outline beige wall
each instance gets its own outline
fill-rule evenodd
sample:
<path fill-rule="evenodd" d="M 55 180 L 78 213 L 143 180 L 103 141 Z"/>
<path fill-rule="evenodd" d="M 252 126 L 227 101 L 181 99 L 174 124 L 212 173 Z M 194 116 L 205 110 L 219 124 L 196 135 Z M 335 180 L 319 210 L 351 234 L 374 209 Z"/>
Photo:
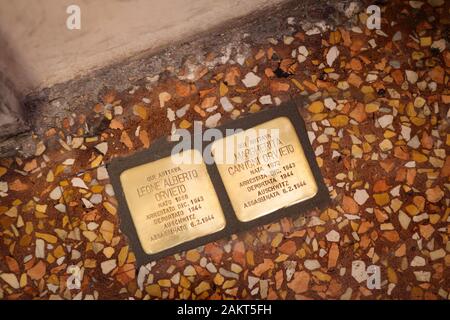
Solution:
<path fill-rule="evenodd" d="M 246 15 L 253 11 L 284 1 L 282 0 L 71 0 L 0 0 L 0 68 L 15 84 L 18 90 L 23 92 L 44 87 L 73 78 L 95 68 L 103 66 L 148 49 L 156 49 L 213 27 L 233 18 Z M 78 4 L 81 9 L 81 30 L 67 30 L 66 25 L 67 14 L 66 9 L 69 4 Z"/>

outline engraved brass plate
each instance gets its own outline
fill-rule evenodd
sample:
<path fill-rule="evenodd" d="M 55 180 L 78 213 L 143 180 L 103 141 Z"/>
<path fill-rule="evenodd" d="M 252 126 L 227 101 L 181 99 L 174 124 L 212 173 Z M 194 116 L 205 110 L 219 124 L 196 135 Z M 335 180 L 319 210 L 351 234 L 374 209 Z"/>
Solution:
<path fill-rule="evenodd" d="M 182 243 L 222 230 L 226 226 L 225 218 L 205 164 L 175 164 L 170 156 L 125 170 L 119 175 L 125 197 L 139 240 L 144 251 L 148 254 L 154 254 Z M 194 153 L 201 158 L 199 150 L 192 149 L 183 152 L 183 156 L 194 157 Z"/>
<path fill-rule="evenodd" d="M 298 111 L 299 102 L 288 102 L 281 106 L 262 111 L 224 124 L 205 134 L 194 133 L 182 136 L 183 141 L 170 141 L 165 137 L 155 140 L 149 148 L 130 155 L 116 157 L 106 166 L 118 201 L 118 212 L 122 232 L 126 235 L 135 255 L 137 264 L 142 265 L 181 251 L 185 251 L 287 216 L 297 216 L 315 208 L 324 208 L 330 201 L 328 189 L 324 182 L 305 128 L 305 124 Z M 183 150 L 175 158 L 170 155 L 179 149 Z M 185 142 L 191 143 L 187 150 Z M 199 145 L 196 139 L 203 139 Z"/>
<path fill-rule="evenodd" d="M 279 117 L 274 119 L 214 142 L 211 149 L 220 175 L 237 217 L 240 221 L 247 222 L 263 216 L 280 209 L 314 197 L 319 190 L 294 127 L 288 117 Z M 230 146 L 233 146 L 231 156 L 235 161 L 227 161 L 223 159 L 230 159 Z"/>

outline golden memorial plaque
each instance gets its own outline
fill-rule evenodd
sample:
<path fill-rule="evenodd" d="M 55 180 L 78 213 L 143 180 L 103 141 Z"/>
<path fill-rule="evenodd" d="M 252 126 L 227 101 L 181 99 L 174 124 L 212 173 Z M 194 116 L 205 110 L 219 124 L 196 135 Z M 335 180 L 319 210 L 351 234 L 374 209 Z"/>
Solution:
<path fill-rule="evenodd" d="M 294 102 L 289 102 L 284 105 L 240 118 L 213 129 L 207 134 L 201 131 L 180 135 L 181 141 L 170 141 L 166 137 L 153 141 L 151 147 L 128 156 L 116 157 L 107 166 L 117 199 L 121 230 L 126 235 L 135 255 L 137 265 L 142 265 L 169 255 L 188 250 L 287 216 L 297 216 L 310 210 L 326 206 L 330 201 L 328 189 L 324 182 L 303 121 Z"/>
<path fill-rule="evenodd" d="M 316 181 L 294 127 L 288 117 L 279 117 L 274 119 L 214 142 L 211 149 L 220 175 L 236 215 L 240 221 L 247 222 L 281 209 L 314 197 L 318 191 Z M 234 161 L 225 161 L 229 159 L 234 159 Z"/>
<path fill-rule="evenodd" d="M 188 241 L 222 230 L 226 224 L 225 218 L 212 182 L 208 173 L 206 166 L 203 162 L 199 164 L 175 164 L 169 156 L 155 161 L 137 166 L 123 171 L 120 175 L 120 180 L 128 207 L 141 245 L 146 254 L 154 254 Z M 183 152 L 183 156 L 193 157 L 195 152 L 201 157 L 199 150 L 192 149 Z"/>

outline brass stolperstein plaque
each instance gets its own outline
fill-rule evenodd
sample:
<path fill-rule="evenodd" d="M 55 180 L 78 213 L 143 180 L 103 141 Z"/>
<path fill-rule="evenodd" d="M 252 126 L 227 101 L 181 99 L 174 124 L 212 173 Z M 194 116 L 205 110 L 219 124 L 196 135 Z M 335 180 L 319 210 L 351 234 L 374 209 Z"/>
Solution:
<path fill-rule="evenodd" d="M 291 122 L 287 117 L 279 117 L 274 119 L 214 142 L 211 149 L 220 175 L 238 220 L 245 222 L 250 221 L 280 209 L 314 197 L 318 193 L 318 188 L 304 151 Z M 230 155 L 225 154 L 232 144 L 235 162 L 232 163 L 221 161 Z"/>
<path fill-rule="evenodd" d="M 166 256 L 189 250 L 287 216 L 295 216 L 316 208 L 324 208 L 330 201 L 328 189 L 324 182 L 297 105 L 303 101 L 291 101 L 281 106 L 263 111 L 234 120 L 212 129 L 180 135 L 183 139 L 178 141 L 163 137 L 154 141 L 151 147 L 128 156 L 114 158 L 107 166 L 118 203 L 121 229 L 130 242 L 138 264 L 144 264 Z"/>
<path fill-rule="evenodd" d="M 170 156 L 149 163 L 140 165 L 123 171 L 120 175 L 120 180 L 123 190 L 138 237 L 144 251 L 148 254 L 154 254 L 182 243 L 222 230 L 226 226 L 225 218 L 219 200 L 204 163 L 196 164 L 174 164 Z M 183 156 L 194 157 L 194 153 L 201 157 L 199 150 L 192 149 L 183 152 Z"/>

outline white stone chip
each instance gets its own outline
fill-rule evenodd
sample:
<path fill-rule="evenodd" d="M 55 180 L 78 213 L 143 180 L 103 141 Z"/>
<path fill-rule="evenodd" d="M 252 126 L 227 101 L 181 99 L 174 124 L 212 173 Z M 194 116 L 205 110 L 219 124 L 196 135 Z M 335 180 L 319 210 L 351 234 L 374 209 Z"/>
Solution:
<path fill-rule="evenodd" d="M 215 113 L 217 114 L 212 115 L 205 120 L 205 126 L 208 128 L 212 128 L 216 127 L 222 116 L 220 113 Z"/>
<path fill-rule="evenodd" d="M 138 286 L 141 291 L 143 290 L 143 287 L 144 281 L 147 275 L 149 274 L 150 270 L 144 265 L 140 267 L 137 278 L 137 282 Z"/>
<path fill-rule="evenodd" d="M 247 88 L 253 87 L 257 86 L 260 81 L 261 81 L 261 78 L 256 75 L 252 72 L 248 72 L 242 81 Z"/>
<path fill-rule="evenodd" d="M 336 103 L 332 98 L 329 97 L 324 99 L 324 103 L 325 107 L 329 109 L 329 110 L 333 110 L 336 109 L 337 104 Z"/>
<path fill-rule="evenodd" d="M 112 260 L 108 260 L 101 263 L 101 267 L 103 274 L 107 274 L 111 272 L 112 270 L 116 268 L 116 260 L 114 259 L 110 259 Z"/>
<path fill-rule="evenodd" d="M 231 112 L 234 108 L 233 104 L 231 103 L 227 97 L 222 97 L 221 99 L 220 97 L 220 102 L 224 111 L 229 112 Z"/>
<path fill-rule="evenodd" d="M 55 205 L 55 209 L 59 212 L 64 213 L 66 212 L 66 206 L 64 204 L 58 203 L 60 204 Z"/>
<path fill-rule="evenodd" d="M 71 180 L 71 182 L 73 187 L 83 188 L 84 189 L 88 189 L 88 188 L 85 183 L 81 178 L 76 177 Z"/>
<path fill-rule="evenodd" d="M 392 124 L 393 120 L 393 115 L 385 115 L 379 118 L 378 119 L 378 123 L 380 124 L 381 128 L 385 128 L 390 125 Z"/>
<path fill-rule="evenodd" d="M 446 45 L 445 39 L 439 39 L 441 40 L 437 40 L 432 43 L 431 48 L 436 49 L 437 49 L 441 52 L 445 51 Z"/>
<path fill-rule="evenodd" d="M 336 231 L 334 230 L 332 230 L 328 232 L 326 236 L 327 241 L 332 242 L 339 242 L 340 238 L 340 234 Z"/>
<path fill-rule="evenodd" d="M 104 142 L 97 144 L 95 147 L 98 151 L 104 155 L 106 155 L 106 154 L 108 150 L 108 146 L 107 142 Z"/>
<path fill-rule="evenodd" d="M 45 244 L 44 240 L 40 239 L 36 239 L 35 256 L 37 258 L 45 259 Z"/>
<path fill-rule="evenodd" d="M 424 258 L 419 256 L 415 256 L 412 260 L 411 262 L 411 266 L 414 267 L 420 267 L 425 266 L 426 262 Z"/>
<path fill-rule="evenodd" d="M 76 159 L 69 158 L 71 159 L 67 159 L 61 164 L 65 165 L 70 166 L 74 164 L 75 160 Z"/>
<path fill-rule="evenodd" d="M 252 276 L 248 276 L 248 284 L 249 282 L 248 288 L 251 289 L 259 282 L 259 278 Z"/>
<path fill-rule="evenodd" d="M 56 187 L 50 192 L 49 197 L 53 200 L 59 200 L 61 198 L 62 194 L 61 188 L 62 187 L 58 186 Z"/>
<path fill-rule="evenodd" d="M 106 167 L 102 166 L 97 168 L 97 179 L 100 180 L 104 180 L 109 178 L 109 177 Z"/>
<path fill-rule="evenodd" d="M 367 200 L 369 197 L 369 195 L 365 189 L 358 189 L 360 190 L 356 190 L 354 195 L 354 199 L 359 205 L 363 205 Z"/>
<path fill-rule="evenodd" d="M 19 283 L 17 277 L 12 273 L 2 273 L 1 275 L 0 273 L 0 278 L 3 280 L 10 286 L 14 289 L 19 289 Z"/>
<path fill-rule="evenodd" d="M 418 136 L 416 135 L 406 144 L 410 147 L 416 149 L 420 146 L 420 142 Z"/>
<path fill-rule="evenodd" d="M 415 84 L 417 82 L 418 78 L 418 76 L 416 72 L 411 70 L 405 70 L 407 80 L 412 84 Z"/>
<path fill-rule="evenodd" d="M 170 122 L 172 122 L 176 119 L 175 114 L 175 113 L 171 108 L 167 108 L 167 117 Z"/>
<path fill-rule="evenodd" d="M 312 259 L 308 259 L 304 261 L 304 265 L 306 269 L 311 270 L 315 270 L 320 268 L 321 266 L 318 260 Z"/>
<path fill-rule="evenodd" d="M 416 278 L 417 281 L 424 282 L 429 282 L 431 278 L 431 273 L 426 271 L 415 271 L 414 274 Z"/>
<path fill-rule="evenodd" d="M 445 250 L 441 248 L 442 249 L 440 249 L 430 252 L 430 259 L 433 261 L 443 258 L 447 255 L 446 254 Z"/>
<path fill-rule="evenodd" d="M 402 125 L 401 128 L 401 134 L 403 137 L 405 141 L 409 141 L 411 137 L 410 138 L 411 132 L 411 128 L 407 126 Z"/>
<path fill-rule="evenodd" d="M 262 104 L 268 105 L 272 104 L 272 100 L 270 95 L 264 95 L 259 98 L 259 102 Z"/>
<path fill-rule="evenodd" d="M 300 54 L 306 57 L 309 55 L 309 52 L 305 46 L 300 46 L 298 49 L 299 54 Z"/>
<path fill-rule="evenodd" d="M 190 104 L 188 104 L 184 106 L 176 111 L 176 116 L 179 118 L 183 117 L 189 109 L 190 108 Z"/>
<path fill-rule="evenodd" d="M 334 46 L 330 48 L 326 56 L 327 64 L 331 67 L 336 59 L 339 55 L 339 51 L 337 47 L 335 46 Z"/>

